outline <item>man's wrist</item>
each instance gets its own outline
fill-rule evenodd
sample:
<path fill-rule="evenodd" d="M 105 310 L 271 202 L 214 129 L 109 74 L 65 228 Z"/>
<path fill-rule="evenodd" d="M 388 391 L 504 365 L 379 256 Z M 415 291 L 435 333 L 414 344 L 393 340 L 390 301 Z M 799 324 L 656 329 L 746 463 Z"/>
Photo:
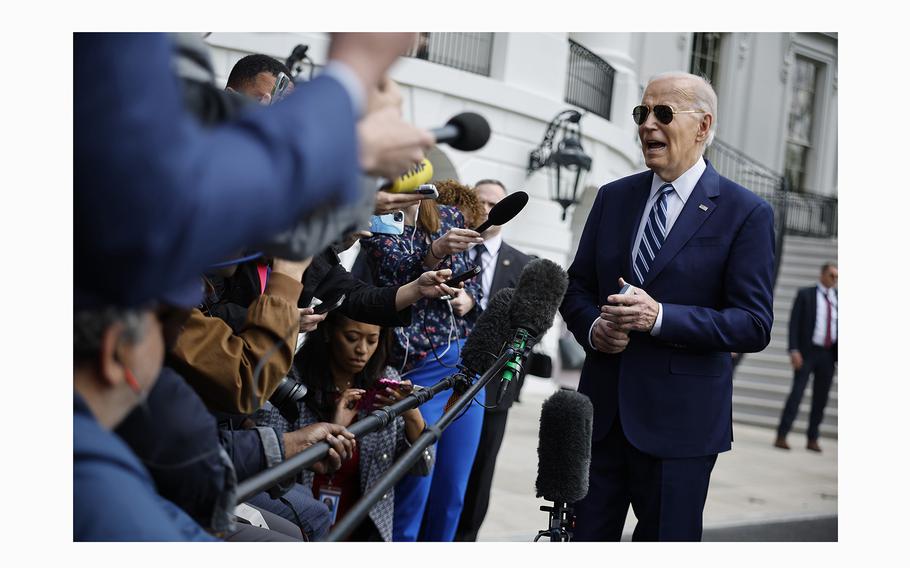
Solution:
<path fill-rule="evenodd" d="M 657 303 L 658 311 L 654 321 L 651 327 L 648 331 L 649 334 L 655 337 L 659 335 L 661 330 L 662 325 L 662 321 L 663 311 L 661 303 Z"/>

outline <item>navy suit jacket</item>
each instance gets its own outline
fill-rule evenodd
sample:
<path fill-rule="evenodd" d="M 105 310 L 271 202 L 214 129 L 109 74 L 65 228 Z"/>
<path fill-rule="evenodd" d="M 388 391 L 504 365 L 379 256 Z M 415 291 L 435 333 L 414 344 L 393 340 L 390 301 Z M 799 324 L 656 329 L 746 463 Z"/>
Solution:
<path fill-rule="evenodd" d="M 631 332 L 629 344 L 622 353 L 610 355 L 591 349 L 588 339 L 589 329 L 609 295 L 617 293 L 619 276 L 633 282 L 632 247 L 650 190 L 653 172 L 637 173 L 601 187 L 585 225 L 574 262 L 569 269 L 570 284 L 560 310 L 568 326 L 587 353 L 578 390 L 591 398 L 595 409 L 593 440 L 605 437 L 618 412 L 627 439 L 641 451 L 662 458 L 692 457 L 715 454 L 730 449 L 732 436 L 732 366 L 730 352 L 757 352 L 769 344 L 773 315 L 772 305 L 774 250 L 773 210 L 766 202 L 748 190 L 722 177 L 709 163 L 672 228 L 643 283 L 636 283 L 663 306 L 662 328 L 657 338 L 645 332 Z"/>

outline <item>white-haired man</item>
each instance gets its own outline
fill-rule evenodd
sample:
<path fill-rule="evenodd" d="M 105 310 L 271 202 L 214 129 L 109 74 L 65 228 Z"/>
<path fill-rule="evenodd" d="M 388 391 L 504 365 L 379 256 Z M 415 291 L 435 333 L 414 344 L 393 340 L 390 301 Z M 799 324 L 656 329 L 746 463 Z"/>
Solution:
<path fill-rule="evenodd" d="M 588 352 L 578 390 L 592 398 L 594 415 L 589 493 L 576 507 L 578 540 L 619 540 L 630 503 L 637 517 L 633 540 L 701 540 L 702 516 L 711 472 L 718 454 L 732 447 L 732 352 L 756 352 L 770 342 L 774 253 L 773 213 L 769 205 L 753 193 L 718 174 L 702 155 L 714 136 L 718 98 L 706 80 L 684 73 L 668 73 L 652 78 L 633 113 L 648 170 L 602 186 L 590 212 L 569 274 L 570 284 L 560 311 L 572 332 Z M 633 294 L 616 294 L 626 281 L 634 285 Z"/>

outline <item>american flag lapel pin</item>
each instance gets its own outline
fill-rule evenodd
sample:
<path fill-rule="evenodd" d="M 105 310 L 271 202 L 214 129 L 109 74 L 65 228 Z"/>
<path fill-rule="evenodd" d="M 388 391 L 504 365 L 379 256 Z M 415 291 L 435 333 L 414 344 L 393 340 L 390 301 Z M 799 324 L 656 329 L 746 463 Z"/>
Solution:
<path fill-rule="evenodd" d="M 699 209 L 703 211 L 707 211 L 708 209 L 707 205 L 701 204 L 699 205 Z"/>

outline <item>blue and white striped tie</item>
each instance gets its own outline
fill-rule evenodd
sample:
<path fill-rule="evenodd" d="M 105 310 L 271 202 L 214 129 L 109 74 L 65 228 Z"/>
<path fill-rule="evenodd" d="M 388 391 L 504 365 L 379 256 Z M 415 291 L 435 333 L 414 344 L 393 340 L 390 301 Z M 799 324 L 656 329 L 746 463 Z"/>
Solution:
<path fill-rule="evenodd" d="M 667 203 L 670 194 L 675 190 L 671 184 L 663 184 L 659 190 L 659 195 L 648 217 L 647 223 L 637 250 L 633 267 L 639 282 L 642 285 L 647 274 L 666 238 L 667 233 L 668 207 Z"/>

